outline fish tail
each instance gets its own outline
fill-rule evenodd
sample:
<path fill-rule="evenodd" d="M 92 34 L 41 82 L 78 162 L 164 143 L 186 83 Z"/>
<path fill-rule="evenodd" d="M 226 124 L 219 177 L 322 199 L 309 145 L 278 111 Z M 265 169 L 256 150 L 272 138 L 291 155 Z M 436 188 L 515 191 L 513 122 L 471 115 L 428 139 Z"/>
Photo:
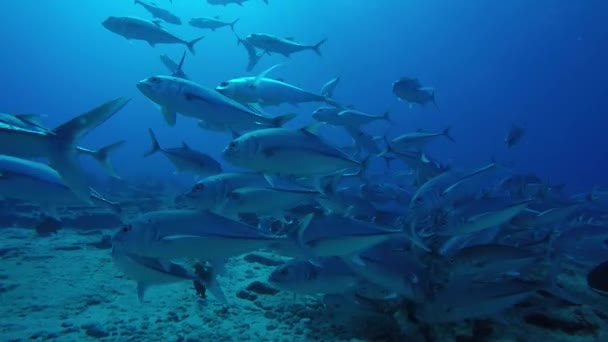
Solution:
<path fill-rule="evenodd" d="M 151 128 L 148 129 L 151 141 L 151 145 L 148 151 L 144 153 L 144 157 L 147 157 L 161 150 L 161 148 L 155 134 Z"/>
<path fill-rule="evenodd" d="M 189 50 L 192 54 L 193 55 L 195 55 L 195 52 L 194 45 L 198 42 L 204 38 L 204 36 L 200 36 L 202 37 L 197 38 L 185 43 Z"/>
<path fill-rule="evenodd" d="M 377 157 L 381 157 L 385 158 L 384 156 L 389 153 L 392 152 L 394 152 L 391 146 L 386 134 L 383 137 L 384 141 L 386 146 L 384 150 L 377 155 Z"/>
<path fill-rule="evenodd" d="M 241 18 L 237 18 L 237 19 L 230 23 L 230 25 L 229 25 L 232 31 L 234 32 L 234 26 L 240 19 Z M 239 44 L 240 42 L 240 37 L 239 39 Z"/>
<path fill-rule="evenodd" d="M 324 39 L 320 41 L 316 44 L 311 47 L 317 55 L 322 56 L 320 48 L 322 44 L 323 45 L 326 42 L 327 38 Z"/>
<path fill-rule="evenodd" d="M 389 122 L 390 123 L 392 123 L 392 119 L 390 117 L 390 111 L 386 111 L 383 115 L 383 119 Z"/>
<path fill-rule="evenodd" d="M 434 104 L 437 109 L 437 110 L 441 110 L 440 109 L 436 101 L 435 95 L 435 91 L 433 90 L 431 94 L 431 100 L 433 104 Z"/>
<path fill-rule="evenodd" d="M 450 131 L 452 127 L 450 126 L 449 126 L 445 128 L 442 133 L 446 138 L 455 143 L 455 139 L 451 136 Z"/>
<path fill-rule="evenodd" d="M 131 100 L 127 98 L 118 98 L 107 102 L 62 124 L 54 129 L 53 128 L 51 137 L 54 148 L 49 152 L 49 163 L 60 175 L 66 184 L 76 195 L 87 203 L 91 203 L 89 182 L 80 165 L 77 155 L 77 146 L 79 141 L 92 130 L 107 120 L 124 107 Z"/>
<path fill-rule="evenodd" d="M 288 122 L 295 118 L 299 114 L 295 113 L 289 113 L 284 115 L 278 116 L 272 119 L 272 126 L 277 127 L 281 127 Z"/>
<path fill-rule="evenodd" d="M 125 142 L 127 141 L 123 140 L 118 141 L 103 147 L 96 151 L 93 151 L 91 155 L 97 160 L 109 175 L 120 180 L 120 176 L 116 172 L 109 158 L 109 153 L 113 152 L 122 146 Z"/>

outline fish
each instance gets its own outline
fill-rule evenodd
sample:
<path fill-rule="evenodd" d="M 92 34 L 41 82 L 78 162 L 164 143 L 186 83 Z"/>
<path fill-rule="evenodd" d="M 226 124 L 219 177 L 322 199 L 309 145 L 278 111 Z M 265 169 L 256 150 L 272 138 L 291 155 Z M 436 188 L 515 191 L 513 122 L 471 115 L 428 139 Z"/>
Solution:
<path fill-rule="evenodd" d="M 160 210 L 146 213 L 138 216 L 123 226 L 114 234 L 112 239 L 113 245 L 128 253 L 140 256 L 168 260 L 186 258 L 192 258 L 210 261 L 216 270 L 222 270 L 226 259 L 270 246 L 283 240 L 283 237 L 265 234 L 253 227 L 207 211 L 193 210 Z"/>
<path fill-rule="evenodd" d="M 150 21 L 135 17 L 117 17 L 111 16 L 102 22 L 102 25 L 108 30 L 129 40 L 139 40 L 146 41 L 149 45 L 153 47 L 157 44 L 184 44 L 194 56 L 195 53 L 194 45 L 205 37 L 201 37 L 188 41 L 178 37 L 172 33 L 161 27 L 159 21 Z"/>
<path fill-rule="evenodd" d="M 222 171 L 222 166 L 215 159 L 208 155 L 193 149 L 184 142 L 182 142 L 182 146 L 171 148 L 161 148 L 152 129 L 148 129 L 151 140 L 151 145 L 149 149 L 143 156 L 147 157 L 160 151 L 175 167 L 180 172 L 190 172 L 199 175 L 206 176 L 221 173 Z"/>
<path fill-rule="evenodd" d="M 514 124 L 513 123 L 511 127 L 509 130 L 504 142 L 507 147 L 507 148 L 511 148 L 520 143 L 523 138 L 525 135 L 525 129 L 521 126 Z"/>
<path fill-rule="evenodd" d="M 312 115 L 315 120 L 336 126 L 357 127 L 379 120 L 384 120 L 388 122 L 392 122 L 389 116 L 390 112 L 386 112 L 382 115 L 373 115 L 351 109 L 344 109 L 337 112 L 332 110 L 321 110 L 317 109 Z"/>
<path fill-rule="evenodd" d="M 431 102 L 437 106 L 435 98 L 435 89 L 431 87 L 423 87 L 418 79 L 413 78 L 403 77 L 393 83 L 392 88 L 393 92 L 400 100 L 409 102 L 411 104 L 425 105 L 430 102 Z"/>
<path fill-rule="evenodd" d="M 286 57 L 290 57 L 291 54 L 307 50 L 313 50 L 317 55 L 321 56 L 321 52 L 320 47 L 325 43 L 327 39 L 323 39 L 316 44 L 310 45 L 299 43 L 294 40 L 290 37 L 284 38 L 278 37 L 274 35 L 263 33 L 252 33 L 244 39 L 257 48 L 262 49 L 266 54 L 276 53 L 284 55 Z"/>
<path fill-rule="evenodd" d="M 297 243 L 304 252 L 312 256 L 321 257 L 339 256 L 342 257 L 352 257 L 356 254 L 392 238 L 403 236 L 404 232 L 399 229 L 388 229 L 368 222 L 347 218 L 334 214 L 317 217 L 309 217 L 303 221 L 309 220 L 309 224 L 302 224 L 297 231 Z M 326 228 L 331 226 L 331 230 Z"/>
<path fill-rule="evenodd" d="M 248 72 L 252 71 L 259 62 L 263 56 L 265 52 L 258 52 L 255 46 L 248 41 L 236 35 L 237 39 L 237 44 L 242 45 L 246 49 L 248 56 L 248 63 L 246 67 L 246 71 Z"/>
<path fill-rule="evenodd" d="M 179 64 L 174 62 L 167 54 L 162 54 L 160 57 L 161 61 L 170 72 L 173 74 L 170 75 L 174 77 L 188 79 L 188 77 L 183 70 L 183 64 L 185 59 L 186 53 L 187 52 L 184 52 L 180 60 Z"/>
<path fill-rule="evenodd" d="M 427 146 L 431 142 L 440 137 L 444 137 L 452 142 L 456 142 L 450 133 L 451 127 L 446 127 L 442 132 L 428 132 L 421 130 L 400 135 L 387 142 L 387 151 L 399 153 L 406 153 L 413 150 L 421 150 Z"/>
<path fill-rule="evenodd" d="M 473 318 L 478 318 L 495 314 L 505 310 L 525 300 L 537 291 L 543 289 L 545 285 L 539 282 L 531 282 L 518 279 L 509 279 L 492 283 L 472 283 L 465 281 L 450 286 L 439 291 L 432 300 L 418 306 L 416 310 L 415 316 L 426 323 L 438 323 L 455 322 Z"/>
<path fill-rule="evenodd" d="M 319 176 L 332 174 L 351 169 L 357 169 L 359 174 L 363 173 L 367 166 L 367 162 L 354 160 L 336 148 L 326 143 L 318 136 L 313 133 L 314 126 L 297 130 L 281 128 L 274 128 L 262 129 L 246 133 L 231 141 L 222 152 L 224 159 L 233 165 L 251 170 L 268 174 L 279 174 L 297 176 Z"/>
<path fill-rule="evenodd" d="M 258 127 L 279 127 L 294 118 L 296 114 L 290 114 L 270 118 L 260 114 L 230 98 L 225 96 L 214 90 L 207 88 L 189 80 L 168 76 L 153 76 L 137 82 L 137 87 L 145 96 L 160 106 L 167 125 L 175 126 L 177 113 L 187 116 L 196 118 L 203 121 L 228 128 L 232 125 L 251 128 Z"/>
<path fill-rule="evenodd" d="M 496 276 L 502 273 L 520 270 L 537 262 L 541 261 L 543 256 L 525 249 L 512 246 L 492 243 L 467 247 L 458 250 L 455 254 L 450 256 L 448 261 L 450 274 L 454 277 L 478 277 L 490 275 Z"/>
<path fill-rule="evenodd" d="M 320 93 L 321 95 L 327 98 L 333 98 L 333 93 L 334 91 L 341 79 L 339 76 L 337 76 L 325 83 L 322 87 Z"/>
<path fill-rule="evenodd" d="M 169 11 L 158 6 L 154 4 L 149 4 L 144 2 L 140 0 L 135 0 L 133 4 L 140 5 L 156 18 L 162 19 L 164 21 L 172 24 L 181 25 L 182 23 L 180 18 Z"/>
<path fill-rule="evenodd" d="M 262 174 L 256 173 L 219 173 L 221 174 L 206 177 L 200 180 L 193 185 L 189 191 L 182 196 L 186 204 L 191 206 L 199 210 L 210 210 L 219 211 L 222 205 L 230 193 L 240 188 L 257 186 L 264 187 L 270 186 L 267 180 Z"/>
<path fill-rule="evenodd" d="M 87 133 L 107 120 L 124 107 L 131 100 L 126 98 L 118 98 L 107 102 L 60 125 L 53 129 L 47 131 L 33 130 L 0 124 L 0 141 L 7 142 L 0 145 L 0 153 L 20 158 L 48 158 L 50 164 L 58 173 L 67 186 L 79 197 L 90 204 L 90 191 L 89 182 L 80 165 L 77 157 L 78 153 L 93 154 L 96 158 L 106 164 L 108 169 L 112 169 L 107 157 L 108 153 L 120 146 L 123 142 L 118 142 L 98 151 L 85 150 L 78 147 L 78 143 Z"/>
<path fill-rule="evenodd" d="M 265 106 L 275 106 L 287 103 L 294 105 L 310 102 L 326 102 L 332 104 L 336 102 L 328 97 L 310 92 L 280 80 L 265 77 L 268 73 L 280 65 L 275 65 L 264 71 L 257 76 L 241 77 L 221 82 L 215 89 L 217 91 L 241 103 L 258 103 Z"/>
<path fill-rule="evenodd" d="M 53 212 L 56 206 L 63 206 L 80 205 L 86 203 L 67 186 L 57 171 L 46 164 L 10 156 L 0 155 L 0 197 L 23 200 L 32 203 L 37 204 L 47 211 Z M 121 208 L 119 203 L 109 201 L 94 190 L 90 188 L 89 193 L 89 202 L 95 205 L 105 207 L 117 213 L 121 213 Z M 24 191 L 24 189 L 31 189 L 31 191 Z"/>
<path fill-rule="evenodd" d="M 475 233 L 495 226 L 499 226 L 508 222 L 514 217 L 525 210 L 530 205 L 531 201 L 529 199 L 524 201 L 518 202 L 496 210 L 492 210 L 459 219 L 447 229 L 439 231 L 436 234 L 451 236 Z"/>
<path fill-rule="evenodd" d="M 219 28 L 226 27 L 224 26 L 229 26 L 234 33 L 234 25 L 241 19 L 238 18 L 231 22 L 225 22 L 221 20 L 218 15 L 214 17 L 201 17 L 193 18 L 189 21 L 189 25 L 199 28 L 204 29 L 210 29 L 214 31 Z"/>
<path fill-rule="evenodd" d="M 168 262 L 153 258 L 143 257 L 120 250 L 119 248 L 113 247 L 111 254 L 114 264 L 129 278 L 137 282 L 137 295 L 140 303 L 143 303 L 146 291 L 152 286 L 155 286 L 187 281 L 192 281 L 202 283 L 209 289 L 219 301 L 226 303 L 227 301 L 223 292 L 213 277 L 202 278 L 193 272 L 188 270 L 181 265 L 173 262 Z"/>
<path fill-rule="evenodd" d="M 282 290 L 303 294 L 342 294 L 353 289 L 361 280 L 340 258 L 334 257 L 324 258 L 313 263 L 307 260 L 294 260 L 278 267 L 269 275 L 268 282 L 273 286 Z"/>
<path fill-rule="evenodd" d="M 207 0 L 207 3 L 211 5 L 220 5 L 225 6 L 231 4 L 236 4 L 240 6 L 243 6 L 241 5 L 249 0 Z M 264 3 L 268 4 L 268 0 L 262 0 L 265 2 Z"/>
<path fill-rule="evenodd" d="M 271 216 L 276 218 L 283 222 L 287 222 L 284 213 L 288 210 L 304 204 L 313 203 L 315 199 L 322 194 L 316 190 L 304 189 L 284 189 L 273 187 L 257 187 L 247 186 L 235 189 L 228 193 L 219 210 L 224 215 L 231 217 L 238 217 L 238 214 L 247 213 L 255 214 L 259 217 L 267 216 Z"/>

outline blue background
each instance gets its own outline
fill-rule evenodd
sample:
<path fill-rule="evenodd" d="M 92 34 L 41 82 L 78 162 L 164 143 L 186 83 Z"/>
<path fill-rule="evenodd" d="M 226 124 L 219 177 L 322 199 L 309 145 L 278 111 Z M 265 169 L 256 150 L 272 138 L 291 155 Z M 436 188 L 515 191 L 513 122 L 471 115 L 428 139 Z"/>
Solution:
<path fill-rule="evenodd" d="M 262 32 L 291 37 L 311 44 L 328 37 L 320 58 L 311 52 L 297 53 L 290 60 L 280 56 L 264 56 L 252 75 L 280 62 L 286 64 L 272 75 L 309 90 L 317 90 L 329 79 L 338 74 L 343 78 L 335 93 L 336 100 L 374 114 L 390 110 L 396 123 L 388 130 L 391 136 L 415 129 L 438 130 L 452 124 L 456 145 L 444 140 L 432 144 L 429 154 L 459 167 L 472 168 L 488 162 L 493 157 L 501 161 L 514 161 L 517 172 L 534 172 L 556 183 L 567 182 L 571 190 L 583 190 L 606 182 L 608 156 L 606 103 L 608 74 L 608 2 L 599 0 L 577 1 L 540 0 L 466 1 L 270 0 L 270 6 L 259 0 L 250 0 L 242 6 L 211 6 L 200 0 L 156 1 L 182 18 L 185 26 L 163 25 L 187 40 L 203 35 L 207 37 L 196 46 L 197 56 L 187 55 L 184 68 L 189 77 L 211 88 L 226 79 L 246 75 L 247 56 L 228 27 L 212 33 L 187 26 L 189 18 L 218 15 L 227 22 L 241 17 L 235 28 L 239 36 Z M 155 74 L 167 74 L 158 57 L 163 52 L 178 60 L 185 47 L 178 45 L 160 45 L 154 48 L 141 41 L 130 42 L 100 26 L 108 16 L 151 17 L 142 7 L 127 0 L 47 1 L 22 0 L 2 2 L 0 14 L 0 68 L 1 72 L 0 111 L 15 113 L 46 113 L 45 123 L 54 126 L 109 99 L 125 95 L 134 99 L 125 109 L 87 136 L 81 145 L 95 148 L 123 138 L 129 143 L 112 157 L 119 173 L 126 178 L 152 177 L 157 178 L 177 177 L 166 160 L 159 156 L 143 159 L 142 155 L 149 145 L 147 127 L 155 129 L 163 147 L 178 145 L 182 140 L 218 158 L 230 136 L 201 130 L 193 120 L 180 116 L 176 127 L 166 127 L 160 113 L 135 87 L 135 82 Z M 431 106 L 410 108 L 392 95 L 391 83 L 402 76 L 418 77 L 425 85 L 436 87 L 439 110 Z M 502 142 L 512 122 L 525 125 L 528 131 L 523 143 L 508 151 Z M 312 104 L 295 108 L 301 115 L 290 127 L 311 123 Z M 291 107 L 270 108 L 271 115 L 295 110 Z M 371 130 L 381 134 L 388 128 L 379 124 Z M 104 174 L 93 164 L 96 173 Z"/>

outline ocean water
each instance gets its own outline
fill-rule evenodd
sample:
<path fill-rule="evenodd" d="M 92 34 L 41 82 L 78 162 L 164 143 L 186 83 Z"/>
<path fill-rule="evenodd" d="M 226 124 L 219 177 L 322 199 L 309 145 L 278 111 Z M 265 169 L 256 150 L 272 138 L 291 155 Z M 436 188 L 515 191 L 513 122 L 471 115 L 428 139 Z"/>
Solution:
<path fill-rule="evenodd" d="M 289 290 L 271 294 L 250 285 L 256 281 L 265 284 L 269 273 L 288 257 L 270 251 L 257 252 L 262 261 L 244 255 L 230 260 L 220 280 L 230 305 L 224 305 L 212 297 L 198 299 L 188 282 L 151 288 L 144 303 L 138 302 L 134 284 L 113 264 L 108 245 L 96 245 L 131 219 L 147 211 L 174 208 L 176 199 L 202 177 L 187 173 L 176 173 L 172 164 L 160 154 L 145 158 L 150 142 L 148 127 L 154 130 L 162 147 L 180 146 L 182 141 L 220 161 L 225 171 L 243 171 L 222 157 L 222 152 L 232 139 L 231 133 L 202 130 L 194 119 L 178 114 L 176 126 L 168 127 L 157 107 L 136 88 L 137 82 L 152 76 L 170 74 L 158 58 L 163 53 L 178 61 L 186 47 L 176 44 L 152 46 L 141 40 L 128 40 L 104 28 L 102 22 L 111 16 L 135 16 L 151 21 L 151 15 L 141 6 L 124 0 L 55 1 L 4 1 L 0 6 L 0 69 L 1 73 L 0 112 L 16 114 L 37 113 L 46 127 L 56 126 L 110 99 L 125 97 L 132 99 L 122 110 L 82 139 L 80 146 L 97 148 L 122 139 L 127 143 L 110 156 L 121 181 L 114 180 L 93 160 L 82 157 L 81 164 L 98 192 L 125 205 L 128 217 L 109 214 L 99 209 L 59 208 L 60 231 L 50 236 L 38 236 L 32 228 L 40 223 L 41 206 L 3 198 L 0 237 L 0 341 L 48 340 L 71 341 L 98 339 L 111 341 L 262 340 L 274 341 L 401 340 L 528 340 L 536 339 L 605 341 L 608 321 L 592 302 L 607 304 L 605 297 L 594 297 L 584 280 L 588 270 L 608 256 L 605 242 L 586 259 L 576 253 L 568 254 L 561 286 L 581 301 L 575 306 L 555 304 L 559 299 L 532 298 L 522 308 L 444 323 L 402 322 L 404 306 L 372 321 L 368 330 L 356 318 L 360 308 L 347 307 L 334 313 L 318 297 L 299 294 L 295 300 Z M 473 170 L 496 160 L 515 174 L 533 174 L 556 187 L 564 184 L 564 196 L 596 194 L 599 200 L 543 230 L 565 232 L 577 219 L 607 229 L 606 189 L 608 165 L 606 98 L 608 74 L 608 4 L 604 1 L 456 1 L 268 0 L 248 0 L 241 5 L 214 5 L 202 0 L 156 0 L 157 4 L 182 18 L 182 26 L 162 22 L 162 27 L 187 40 L 205 36 L 196 46 L 196 55 L 187 52 L 183 68 L 191 80 L 210 88 L 235 77 L 254 76 L 275 65 L 282 64 L 269 75 L 317 94 L 324 83 L 338 75 L 341 80 L 332 97 L 341 104 L 374 115 L 390 112 L 391 123 L 375 122 L 364 129 L 368 134 L 393 138 L 405 132 L 450 130 L 455 142 L 442 138 L 425 148 L 425 153 L 458 171 Z M 249 56 L 236 39 L 254 33 L 267 33 L 312 45 L 326 38 L 319 57 L 309 49 L 286 57 L 279 54 L 264 55 L 252 71 L 245 71 Z M 411 105 L 398 99 L 392 91 L 392 83 L 404 77 L 418 78 L 423 85 L 435 88 L 436 105 Z M 295 129 L 314 123 L 312 113 L 321 103 L 263 107 L 269 116 L 295 112 L 299 115 L 284 127 Z M 388 170 L 382 158 L 372 157 L 368 175 L 377 182 L 393 183 L 392 175 L 408 170 L 402 164 Z M 192 17 L 216 16 L 228 22 L 240 18 L 233 29 L 201 30 L 187 24 Z M 327 125 L 319 133 L 334 147 L 353 143 L 345 130 Z M 564 311 L 551 324 L 530 324 L 530 311 L 547 307 Z M 513 123 L 525 128 L 525 136 L 516 146 L 507 149 L 504 140 Z M 545 201 L 535 211 L 567 207 L 571 201 Z M 574 321 L 584 327 L 574 331 L 563 328 Z M 409 200 L 391 204 L 407 212 Z M 130 190 L 145 188 L 150 194 L 141 197 Z M 476 337 L 484 329 L 492 330 L 492 334 Z M 521 327 L 516 335 L 508 325 Z M 8 138 L 0 144 L 17 144 Z"/>

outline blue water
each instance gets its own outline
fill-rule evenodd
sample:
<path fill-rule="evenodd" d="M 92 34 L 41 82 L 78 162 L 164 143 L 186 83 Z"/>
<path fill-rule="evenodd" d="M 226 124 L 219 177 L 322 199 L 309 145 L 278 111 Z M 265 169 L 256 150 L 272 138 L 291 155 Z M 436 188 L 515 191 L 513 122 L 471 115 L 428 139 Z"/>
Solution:
<path fill-rule="evenodd" d="M 608 145 L 604 142 L 608 119 L 605 113 L 608 50 L 605 45 L 608 37 L 608 3 L 600 0 L 580 1 L 530 1 L 518 0 L 502 2 L 297 0 L 283 1 L 250 1 L 243 6 L 211 6 L 202 1 L 175 0 L 174 5 L 158 0 L 187 22 L 190 17 L 219 15 L 224 20 L 241 19 L 235 28 L 240 37 L 255 32 L 266 32 L 312 43 L 327 37 L 322 59 L 311 52 L 295 54 L 290 60 L 278 55 L 264 57 L 251 74 L 255 74 L 277 63 L 286 63 L 275 75 L 306 89 L 315 90 L 336 74 L 343 78 L 334 95 L 340 101 L 375 114 L 390 110 L 397 124 L 387 134 L 394 136 L 406 130 L 422 129 L 435 130 L 451 125 L 457 143 L 442 142 L 432 145 L 430 154 L 460 167 L 475 167 L 494 158 L 503 162 L 514 161 L 517 171 L 538 173 L 556 183 L 567 183 L 572 191 L 586 189 L 605 182 L 605 172 L 608 168 Z M 163 157 L 142 158 L 142 153 L 148 146 L 147 126 L 155 129 L 163 146 L 174 146 L 184 141 L 217 157 L 230 136 L 200 130 L 193 120 L 179 117 L 177 126 L 171 128 L 165 125 L 159 112 L 134 86 L 137 81 L 155 74 L 167 74 L 158 57 L 163 52 L 178 60 L 184 48 L 177 45 L 161 45 L 153 48 L 140 41 L 130 42 L 104 29 L 100 23 L 110 15 L 150 17 L 143 8 L 128 1 L 91 0 L 86 2 L 21 0 L 3 2 L 0 17 L 2 89 L 0 93 L 0 110 L 12 113 L 44 113 L 46 123 L 57 124 L 106 100 L 120 96 L 134 98 L 127 108 L 100 127 L 84 140 L 83 146 L 97 147 L 118 139 L 127 139 L 128 144 L 112 157 L 119 173 L 126 178 L 147 175 L 156 178 L 173 177 L 171 167 Z M 187 55 L 184 69 L 192 78 L 208 87 L 227 79 L 246 75 L 247 54 L 227 27 L 213 32 L 182 26 L 165 25 L 180 36 L 191 39 L 205 34 L 205 39 L 197 45 L 197 56 Z M 437 89 L 438 110 L 430 106 L 410 108 L 397 100 L 391 91 L 391 83 L 402 76 L 412 76 Z M 527 132 L 524 142 L 509 152 L 502 141 L 513 121 L 525 125 Z M 297 127 L 311 122 L 310 114 L 315 106 L 297 107 L 300 117 L 289 125 Z M 284 113 L 294 108 L 284 107 L 269 110 L 273 114 Z M 96 166 L 83 161 L 95 172 L 103 176 Z M 386 126 L 378 125 L 376 133 L 386 132 Z"/>

